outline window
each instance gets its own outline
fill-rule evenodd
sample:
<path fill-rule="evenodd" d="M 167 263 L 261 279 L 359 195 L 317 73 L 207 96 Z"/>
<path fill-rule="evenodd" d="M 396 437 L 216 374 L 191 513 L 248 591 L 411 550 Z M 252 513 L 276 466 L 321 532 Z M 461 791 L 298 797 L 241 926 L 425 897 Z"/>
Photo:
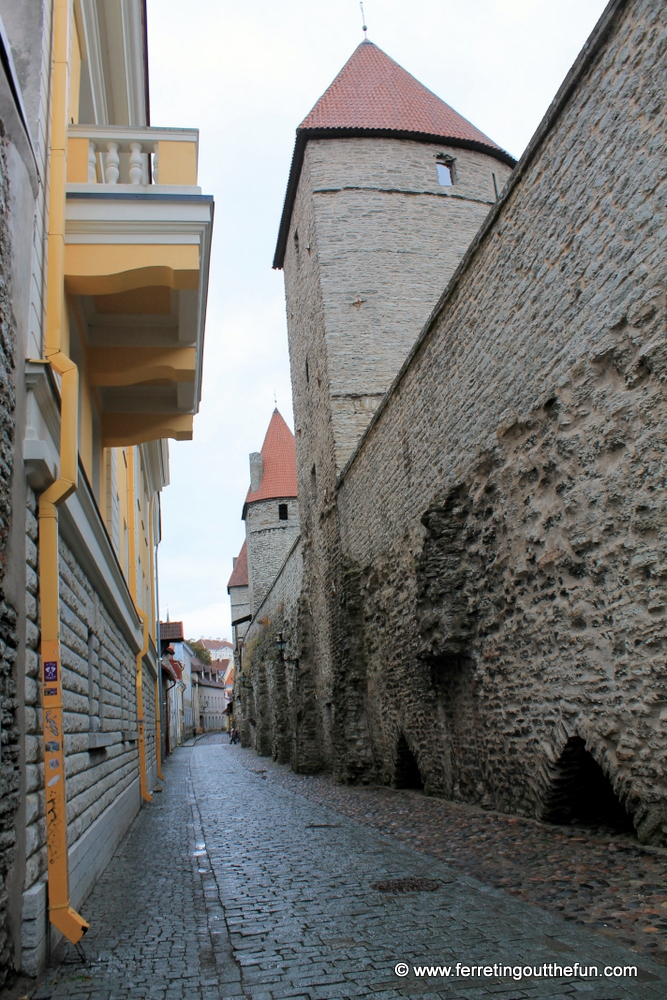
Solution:
<path fill-rule="evenodd" d="M 278 506 L 278 511 L 280 521 L 288 521 L 288 504 L 284 503 L 280 503 Z"/>
<path fill-rule="evenodd" d="M 438 181 L 441 186 L 453 186 L 453 161 L 439 160 L 436 163 Z"/>

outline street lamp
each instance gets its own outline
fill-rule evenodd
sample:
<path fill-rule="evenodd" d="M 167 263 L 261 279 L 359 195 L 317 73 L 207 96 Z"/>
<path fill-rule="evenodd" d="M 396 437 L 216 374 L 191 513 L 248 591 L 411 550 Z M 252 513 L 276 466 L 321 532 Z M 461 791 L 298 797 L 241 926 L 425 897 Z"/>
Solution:
<path fill-rule="evenodd" d="M 282 631 L 277 634 L 275 639 L 276 647 L 282 660 L 284 657 L 284 651 L 286 647 L 287 643 L 283 636 Z"/>

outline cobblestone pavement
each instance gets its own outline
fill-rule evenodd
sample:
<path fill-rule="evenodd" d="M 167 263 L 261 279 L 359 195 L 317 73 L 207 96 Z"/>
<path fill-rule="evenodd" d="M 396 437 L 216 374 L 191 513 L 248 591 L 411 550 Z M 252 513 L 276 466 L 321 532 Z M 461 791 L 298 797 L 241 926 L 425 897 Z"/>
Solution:
<path fill-rule="evenodd" d="M 667 850 L 643 846 L 635 839 L 606 830 L 556 826 L 514 816 L 489 812 L 479 807 L 433 798 L 412 791 L 334 785 L 328 775 L 301 776 L 264 758 L 245 757 L 245 766 L 264 772 L 268 779 L 418 849 L 517 897 L 563 915 L 565 919 L 593 927 L 599 932 L 667 965 Z"/>
<path fill-rule="evenodd" d="M 86 939 L 88 966 L 60 965 L 34 994 L 34 1000 L 238 1000 L 336 1000 L 340 998 L 459 998 L 463 1000 L 588 997 L 592 1000 L 648 1000 L 667 996 L 667 969 L 594 932 L 510 896 L 414 848 L 403 845 L 272 779 L 279 771 L 249 751 L 220 742 L 179 749 L 168 762 L 166 789 L 143 811 L 82 910 L 93 926 Z M 580 965 L 639 966 L 639 978 L 518 979 L 502 970 L 466 978 L 415 976 L 413 965 L 454 965 L 458 962 L 471 966 Z M 405 878 L 430 880 L 430 891 L 384 892 L 376 884 Z M 411 967 L 404 979 L 393 972 L 399 961 Z"/>

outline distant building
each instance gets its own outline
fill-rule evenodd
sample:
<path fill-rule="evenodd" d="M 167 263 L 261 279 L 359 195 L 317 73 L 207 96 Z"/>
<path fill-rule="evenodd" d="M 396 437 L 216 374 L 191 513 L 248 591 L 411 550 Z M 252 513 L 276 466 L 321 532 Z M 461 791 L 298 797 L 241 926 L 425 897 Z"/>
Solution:
<path fill-rule="evenodd" d="M 193 683 L 197 688 L 199 719 L 199 725 L 202 732 L 220 731 L 226 728 L 227 718 L 225 711 L 226 705 L 224 675 L 227 669 L 204 664 L 199 659 L 195 659 L 192 664 Z"/>
<path fill-rule="evenodd" d="M 266 725 L 256 728 L 256 718 L 265 719 L 270 711 L 271 701 L 280 695 L 264 683 L 265 675 L 261 668 L 251 675 L 244 673 L 244 638 L 252 620 L 262 620 L 266 613 L 264 602 L 299 539 L 300 526 L 294 436 L 276 407 L 272 415 L 261 451 L 250 455 L 250 485 L 241 514 L 246 526 L 246 539 L 234 564 L 228 584 L 234 633 L 234 684 L 229 715 L 233 726 L 241 730 L 243 742 L 266 749 L 268 745 L 262 733 L 269 731 Z M 255 650 L 255 661 L 265 662 L 275 655 L 275 643 L 264 636 L 262 648 Z"/>
<path fill-rule="evenodd" d="M 193 663 L 199 663 L 193 650 L 183 636 L 183 622 L 160 622 L 163 703 L 162 716 L 169 723 L 163 725 L 163 750 L 166 755 L 178 745 L 192 737 L 195 732 L 195 713 L 194 708 L 195 694 L 193 689 L 192 670 Z"/>
<path fill-rule="evenodd" d="M 211 660 L 218 660 L 229 659 L 233 652 L 233 644 L 229 640 L 211 639 L 202 639 L 199 640 L 203 646 L 207 649 L 211 656 Z"/>

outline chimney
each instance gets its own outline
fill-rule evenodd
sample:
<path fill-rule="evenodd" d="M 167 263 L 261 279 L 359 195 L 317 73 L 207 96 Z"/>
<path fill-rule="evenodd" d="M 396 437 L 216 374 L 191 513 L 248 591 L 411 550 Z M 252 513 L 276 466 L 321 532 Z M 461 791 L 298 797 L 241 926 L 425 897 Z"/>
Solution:
<path fill-rule="evenodd" d="M 263 471 L 263 465 L 261 455 L 258 451 L 250 454 L 249 458 L 251 483 L 250 484 L 250 489 L 252 493 L 258 490 L 261 482 Z"/>

